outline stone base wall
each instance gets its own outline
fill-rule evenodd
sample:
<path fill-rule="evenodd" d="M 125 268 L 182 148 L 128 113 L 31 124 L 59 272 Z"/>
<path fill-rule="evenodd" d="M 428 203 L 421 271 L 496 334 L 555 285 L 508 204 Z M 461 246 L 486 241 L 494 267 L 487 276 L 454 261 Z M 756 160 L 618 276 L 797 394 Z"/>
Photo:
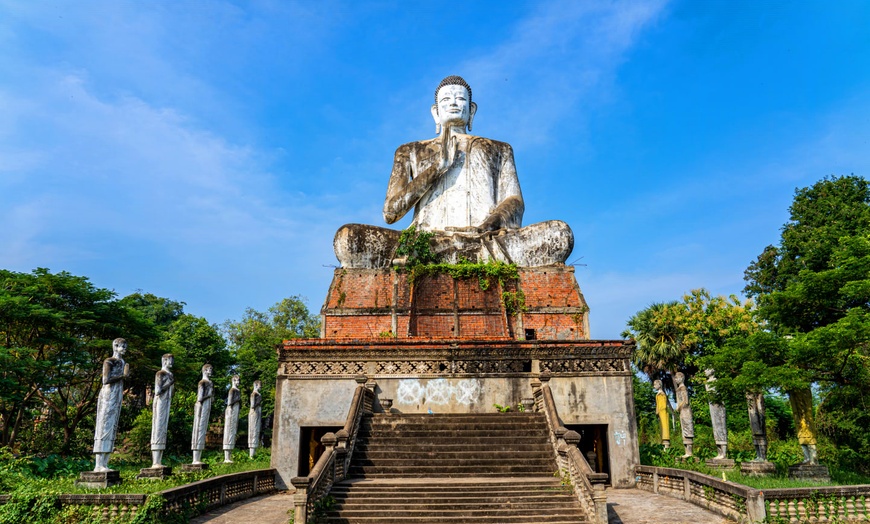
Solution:
<path fill-rule="evenodd" d="M 478 340 L 397 340 L 333 341 L 318 339 L 287 342 L 280 353 L 276 400 L 276 415 L 273 433 L 272 465 L 278 472 L 278 486 L 289 486 L 289 479 L 297 475 L 301 427 L 344 426 L 359 375 L 365 375 L 375 393 L 375 412 L 383 411 L 379 400 L 390 398 L 394 413 L 490 413 L 497 411 L 493 404 L 516 407 L 522 400 L 533 396 L 531 383 L 544 374 L 550 377 L 549 384 L 564 425 L 606 425 L 611 483 L 617 487 L 633 487 L 636 466 L 639 462 L 630 365 L 628 361 L 633 347 L 623 341 L 517 341 L 484 339 Z"/>

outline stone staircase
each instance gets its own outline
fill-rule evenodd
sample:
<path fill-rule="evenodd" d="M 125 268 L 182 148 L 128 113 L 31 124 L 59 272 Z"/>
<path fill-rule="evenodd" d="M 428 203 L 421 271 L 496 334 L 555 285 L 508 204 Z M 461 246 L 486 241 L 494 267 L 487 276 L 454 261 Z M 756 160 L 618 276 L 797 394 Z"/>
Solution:
<path fill-rule="evenodd" d="M 490 414 L 377 414 L 363 418 L 347 480 L 334 485 L 330 493 L 335 501 L 325 520 L 330 524 L 469 523 L 537 523 L 574 524 L 588 522 L 571 487 L 563 486 L 558 475 L 552 447 L 548 439 L 546 419 L 541 413 L 494 413 Z"/>

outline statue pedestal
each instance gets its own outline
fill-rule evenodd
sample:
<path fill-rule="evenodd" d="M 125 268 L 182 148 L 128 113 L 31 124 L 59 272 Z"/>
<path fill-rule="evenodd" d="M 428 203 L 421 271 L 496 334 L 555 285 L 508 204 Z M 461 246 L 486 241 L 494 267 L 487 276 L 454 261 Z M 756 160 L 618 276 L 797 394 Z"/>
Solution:
<path fill-rule="evenodd" d="M 167 466 L 152 466 L 152 467 L 140 469 L 140 473 L 136 478 L 145 478 L 161 480 L 164 479 L 172 474 L 172 468 Z"/>
<path fill-rule="evenodd" d="M 205 463 L 198 464 L 182 464 L 182 472 L 198 472 L 210 469 L 209 468 L 209 465 Z"/>
<path fill-rule="evenodd" d="M 756 476 L 771 475 L 776 472 L 776 468 L 774 464 L 768 461 L 760 462 L 742 462 L 740 469 L 743 474 L 751 476 Z"/>
<path fill-rule="evenodd" d="M 735 465 L 735 461 L 731 459 L 722 459 L 712 458 L 714 459 L 709 459 L 705 462 L 708 467 L 719 469 L 732 469 Z"/>
<path fill-rule="evenodd" d="M 121 483 L 120 473 L 115 470 L 108 470 L 110 471 L 100 472 L 91 471 L 81 472 L 79 479 L 75 481 L 75 485 L 83 487 L 97 489 L 110 487 Z"/>
<path fill-rule="evenodd" d="M 789 467 L 789 478 L 804 480 L 811 480 L 825 482 L 830 482 L 830 475 L 828 467 L 820 464 L 799 464 Z"/>

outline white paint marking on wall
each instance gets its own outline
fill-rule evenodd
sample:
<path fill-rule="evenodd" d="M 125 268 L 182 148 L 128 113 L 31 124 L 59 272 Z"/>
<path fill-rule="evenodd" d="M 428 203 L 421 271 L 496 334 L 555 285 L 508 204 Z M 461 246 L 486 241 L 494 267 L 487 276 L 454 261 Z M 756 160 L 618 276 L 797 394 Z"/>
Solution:
<path fill-rule="evenodd" d="M 480 381 L 476 379 L 464 379 L 452 384 L 446 379 L 438 379 L 430 380 L 424 387 L 418 379 L 404 379 L 399 381 L 396 396 L 397 403 L 407 405 L 419 404 L 424 402 L 434 405 L 444 405 L 450 403 L 451 399 L 460 404 L 467 405 L 473 404 L 477 399 L 481 391 Z"/>
<path fill-rule="evenodd" d="M 618 446 L 622 446 L 626 443 L 627 439 L 627 436 L 625 431 L 614 431 L 614 436 L 615 444 Z"/>

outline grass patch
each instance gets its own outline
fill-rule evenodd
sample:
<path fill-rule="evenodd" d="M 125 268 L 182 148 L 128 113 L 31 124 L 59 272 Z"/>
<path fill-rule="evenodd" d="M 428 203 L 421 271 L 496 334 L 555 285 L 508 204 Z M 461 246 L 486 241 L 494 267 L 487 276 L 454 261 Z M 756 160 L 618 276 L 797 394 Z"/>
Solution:
<path fill-rule="evenodd" d="M 724 472 L 727 481 L 757 489 L 773 489 L 870 484 L 870 476 L 830 467 L 831 479 L 829 483 L 806 480 L 790 479 L 787 474 L 788 464 L 777 464 L 777 473 L 770 476 L 748 476 L 741 473 L 738 462 L 736 468 L 724 470 L 708 467 L 702 458 L 681 459 L 682 451 L 674 448 L 664 449 L 660 444 L 641 444 L 641 463 L 646 465 L 679 469 L 694 471 L 721 479 Z"/>

